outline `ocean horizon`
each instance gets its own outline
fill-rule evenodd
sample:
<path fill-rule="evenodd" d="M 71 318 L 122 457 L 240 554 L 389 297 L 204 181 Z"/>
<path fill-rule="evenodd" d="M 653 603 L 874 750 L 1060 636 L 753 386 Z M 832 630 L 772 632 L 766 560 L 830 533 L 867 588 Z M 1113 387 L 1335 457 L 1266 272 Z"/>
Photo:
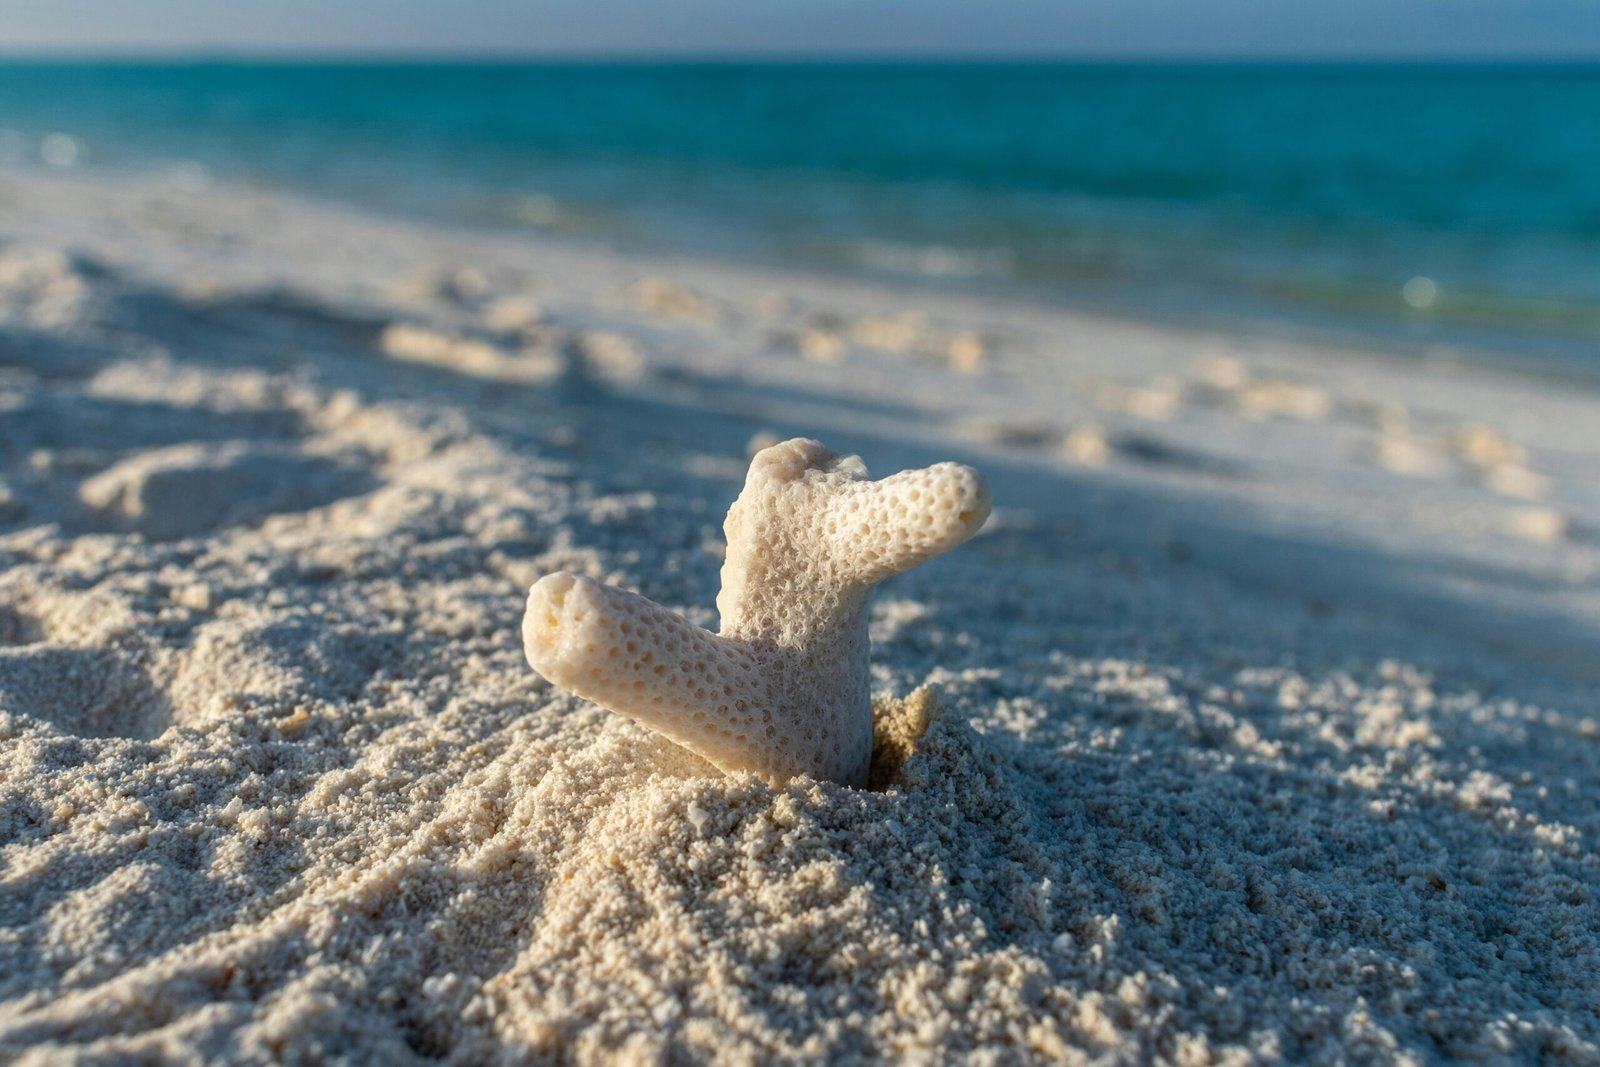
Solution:
<path fill-rule="evenodd" d="M 1575 62 L 967 61 L 486 61 L 230 57 L 226 59 L 10 59 L 0 63 L 0 165 L 171 173 L 184 182 L 241 181 L 471 226 L 905 282 L 1225 328 L 1287 329 L 1411 348 L 1452 347 L 1577 368 L 1600 364 L 1600 149 L 1587 118 L 1600 113 L 1600 64 Z"/>

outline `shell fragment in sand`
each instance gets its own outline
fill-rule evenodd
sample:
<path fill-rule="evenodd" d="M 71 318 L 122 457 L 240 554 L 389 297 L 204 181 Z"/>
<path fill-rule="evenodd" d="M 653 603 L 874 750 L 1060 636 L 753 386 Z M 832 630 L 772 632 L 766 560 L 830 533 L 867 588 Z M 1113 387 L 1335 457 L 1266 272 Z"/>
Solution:
<path fill-rule="evenodd" d="M 530 590 L 522 634 L 529 665 L 552 682 L 661 733 L 727 772 L 752 772 L 777 785 L 799 774 L 859 786 L 866 783 L 872 743 L 867 604 L 875 585 L 961 544 L 977 533 L 989 513 L 990 495 L 980 474 L 966 466 L 946 462 L 872 481 L 859 457 L 836 455 L 814 440 L 794 439 L 765 448 L 753 458 L 743 490 L 728 512 L 724 527 L 728 546 L 717 603 L 722 630 L 716 635 L 635 594 L 565 572 L 542 577 Z"/>

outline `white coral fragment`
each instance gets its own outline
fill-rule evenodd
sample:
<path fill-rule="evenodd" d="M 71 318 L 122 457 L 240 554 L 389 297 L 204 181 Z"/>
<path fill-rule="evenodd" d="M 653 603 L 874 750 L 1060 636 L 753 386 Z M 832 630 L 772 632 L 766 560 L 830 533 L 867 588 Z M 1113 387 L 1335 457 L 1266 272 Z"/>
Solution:
<path fill-rule="evenodd" d="M 566 572 L 545 576 L 531 587 L 522 631 L 529 665 L 552 682 L 656 731 L 728 772 L 752 772 L 777 785 L 801 774 L 857 786 L 866 784 L 873 732 L 868 666 L 867 603 L 876 584 L 957 546 L 975 534 L 989 513 L 989 492 L 976 470 L 947 462 L 872 481 L 859 457 L 836 455 L 814 440 L 794 439 L 763 449 L 753 458 L 743 490 L 726 517 L 727 552 L 717 604 L 722 628 L 716 635 L 643 597 Z"/>

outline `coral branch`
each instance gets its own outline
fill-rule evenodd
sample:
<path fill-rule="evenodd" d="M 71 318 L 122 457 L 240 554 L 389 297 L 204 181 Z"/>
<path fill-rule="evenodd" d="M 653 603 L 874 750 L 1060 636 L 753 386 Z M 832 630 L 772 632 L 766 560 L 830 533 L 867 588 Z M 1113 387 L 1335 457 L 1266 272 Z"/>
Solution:
<path fill-rule="evenodd" d="M 653 729 L 726 771 L 751 771 L 776 784 L 803 773 L 852 785 L 864 785 L 873 742 L 865 607 L 875 584 L 954 547 L 974 535 L 989 512 L 989 495 L 980 475 L 960 464 L 945 463 L 872 482 L 859 458 L 834 454 L 815 441 L 797 438 L 759 452 L 725 523 L 728 547 L 718 602 L 722 634 L 714 635 L 642 597 L 571 574 L 551 574 L 533 585 L 522 630 L 529 664 L 554 683 Z"/>

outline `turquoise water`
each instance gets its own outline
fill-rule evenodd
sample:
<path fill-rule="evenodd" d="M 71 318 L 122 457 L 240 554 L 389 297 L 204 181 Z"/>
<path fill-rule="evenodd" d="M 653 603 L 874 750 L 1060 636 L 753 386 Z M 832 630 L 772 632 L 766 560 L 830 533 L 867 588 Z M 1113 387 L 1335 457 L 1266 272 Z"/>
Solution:
<path fill-rule="evenodd" d="M 1256 321 L 1415 343 L 1465 344 L 1525 357 L 1600 362 L 1600 66 L 1402 66 L 842 64 L 802 65 L 136 64 L 11 61 L 0 65 L 0 152 L 14 164 L 146 169 L 189 160 L 211 173 L 488 226 L 902 278 L 1098 308 L 1222 323 Z"/>

